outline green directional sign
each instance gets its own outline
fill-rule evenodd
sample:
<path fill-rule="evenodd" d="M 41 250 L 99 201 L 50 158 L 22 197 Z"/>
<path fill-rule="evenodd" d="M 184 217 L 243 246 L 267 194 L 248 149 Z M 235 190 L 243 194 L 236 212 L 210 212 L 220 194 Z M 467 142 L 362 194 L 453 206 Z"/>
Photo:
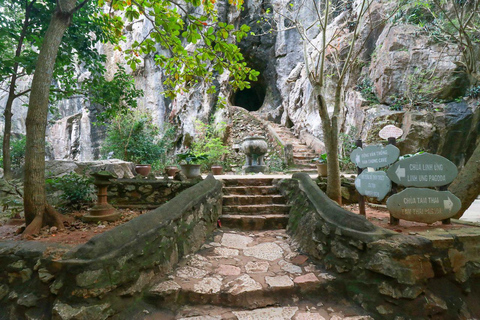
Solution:
<path fill-rule="evenodd" d="M 399 156 L 400 152 L 398 148 L 392 145 L 388 145 L 384 147 L 380 145 L 375 146 L 368 146 L 364 148 L 358 148 L 353 151 L 350 156 L 352 162 L 356 164 L 357 167 L 361 168 L 365 168 L 370 167 L 375 169 L 387 166 L 391 164 L 397 160 Z"/>
<path fill-rule="evenodd" d="M 442 156 L 426 153 L 414 156 L 399 161 L 390 167 L 387 172 L 388 177 L 395 183 L 405 186 L 422 187 L 431 187 L 442 186 L 448 184 L 454 180 L 458 173 L 457 167 L 450 161 Z"/>
<path fill-rule="evenodd" d="M 376 197 L 380 201 L 387 195 L 391 189 L 391 182 L 384 171 L 377 171 L 373 172 L 363 171 L 355 180 L 355 184 L 356 188 L 360 194 L 365 196 L 372 197 Z"/>
<path fill-rule="evenodd" d="M 430 189 L 412 188 L 407 188 L 401 192 L 390 196 L 387 201 L 387 207 L 393 217 L 399 219 L 427 223 L 431 223 L 453 217 L 461 208 L 461 201 L 449 191 L 438 191 Z"/>

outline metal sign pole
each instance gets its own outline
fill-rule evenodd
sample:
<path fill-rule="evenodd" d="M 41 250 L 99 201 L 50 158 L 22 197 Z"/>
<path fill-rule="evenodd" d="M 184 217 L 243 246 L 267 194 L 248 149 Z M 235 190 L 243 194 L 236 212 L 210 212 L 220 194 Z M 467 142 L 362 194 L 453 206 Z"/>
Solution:
<path fill-rule="evenodd" d="M 390 217 L 390 225 L 399 225 L 400 220 L 394 217 L 393 217 L 391 213 L 389 213 Z M 398 192 L 397 185 L 397 184 L 392 181 L 392 192 L 390 193 L 394 194 Z M 388 144 L 390 144 L 396 146 L 396 138 L 394 137 L 389 137 L 388 140 Z"/>
<path fill-rule="evenodd" d="M 358 202 L 359 204 L 359 211 L 360 215 L 366 216 L 365 203 L 365 197 L 359 193 L 358 189 L 357 191 L 357 194 L 359 198 Z M 362 141 L 363 140 L 359 139 L 355 141 L 355 143 L 358 148 L 362 148 Z M 363 169 L 362 169 L 357 166 L 357 174 L 360 175 L 363 171 Z"/>

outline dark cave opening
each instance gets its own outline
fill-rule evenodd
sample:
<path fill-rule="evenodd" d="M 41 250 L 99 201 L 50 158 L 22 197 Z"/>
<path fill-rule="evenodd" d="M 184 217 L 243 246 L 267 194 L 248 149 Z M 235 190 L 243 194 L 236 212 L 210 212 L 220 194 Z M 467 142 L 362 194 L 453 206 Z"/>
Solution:
<path fill-rule="evenodd" d="M 263 104 L 265 98 L 266 92 L 266 86 L 259 81 L 251 83 L 251 88 L 250 88 L 235 92 L 232 98 L 233 105 L 241 107 L 249 111 L 256 111 L 260 109 Z"/>

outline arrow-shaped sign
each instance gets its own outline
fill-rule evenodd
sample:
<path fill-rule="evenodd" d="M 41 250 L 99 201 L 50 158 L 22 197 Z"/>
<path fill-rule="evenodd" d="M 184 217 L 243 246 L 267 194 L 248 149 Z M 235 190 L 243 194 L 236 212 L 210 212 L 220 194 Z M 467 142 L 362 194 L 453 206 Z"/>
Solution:
<path fill-rule="evenodd" d="M 453 203 L 449 197 L 448 196 L 447 200 L 445 200 L 443 201 L 444 205 L 444 209 L 446 210 L 450 210 L 448 211 L 451 212 L 453 207 Z"/>
<path fill-rule="evenodd" d="M 396 170 L 395 173 L 400 181 L 401 178 L 405 178 L 406 176 L 405 168 L 403 168 L 399 166 Z"/>

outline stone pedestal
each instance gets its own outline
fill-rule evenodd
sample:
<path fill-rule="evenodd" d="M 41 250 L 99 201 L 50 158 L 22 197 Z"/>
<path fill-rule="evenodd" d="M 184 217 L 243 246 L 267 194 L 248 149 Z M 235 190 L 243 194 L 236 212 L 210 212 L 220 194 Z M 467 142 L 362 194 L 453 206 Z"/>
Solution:
<path fill-rule="evenodd" d="M 104 171 L 100 171 L 92 174 L 95 179 L 94 184 L 98 189 L 98 193 L 97 195 L 98 199 L 96 204 L 89 211 L 82 219 L 86 222 L 111 221 L 115 221 L 119 219 L 120 215 L 113 206 L 110 205 L 107 201 L 107 188 L 111 183 L 110 179 L 117 177 L 110 172 Z"/>
<path fill-rule="evenodd" d="M 246 164 L 242 167 L 245 173 L 255 173 L 264 172 L 266 168 L 264 161 L 264 157 L 268 150 L 268 146 L 265 138 L 261 136 L 249 136 L 244 139 L 242 143 L 242 150 L 246 156 Z"/>

